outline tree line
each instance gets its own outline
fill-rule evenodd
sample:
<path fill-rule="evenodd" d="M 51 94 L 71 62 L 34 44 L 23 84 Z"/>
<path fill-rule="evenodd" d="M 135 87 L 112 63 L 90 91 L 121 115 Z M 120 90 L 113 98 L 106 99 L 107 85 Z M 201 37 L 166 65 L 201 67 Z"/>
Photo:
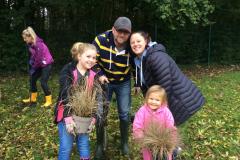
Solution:
<path fill-rule="evenodd" d="M 0 52 L 1 56 L 0 65 L 1 70 L 8 71 L 19 71 L 26 70 L 28 55 L 25 45 L 22 40 L 21 34 L 22 30 L 28 26 L 32 26 L 40 37 L 47 43 L 55 58 L 56 66 L 61 66 L 71 59 L 69 51 L 73 43 L 77 41 L 92 42 L 95 36 L 100 33 L 111 28 L 115 19 L 119 16 L 128 16 L 132 21 L 134 30 L 147 30 L 151 35 L 153 40 L 161 43 L 165 45 L 169 54 L 180 64 L 220 63 L 229 64 L 240 63 L 240 46 L 238 45 L 240 41 L 239 21 L 240 17 L 240 2 L 236 0 L 231 0 L 227 1 L 221 0 L 142 0 L 104 0 L 100 1 L 88 0 L 55 0 L 51 1 L 43 0 L 2 0 L 0 3 Z"/>

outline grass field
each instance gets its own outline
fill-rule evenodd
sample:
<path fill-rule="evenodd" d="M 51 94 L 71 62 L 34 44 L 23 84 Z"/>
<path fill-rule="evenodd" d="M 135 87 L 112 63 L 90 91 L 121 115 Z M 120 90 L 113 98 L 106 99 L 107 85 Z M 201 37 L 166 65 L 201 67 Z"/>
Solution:
<path fill-rule="evenodd" d="M 238 66 L 204 68 L 199 66 L 184 68 L 184 72 L 193 80 L 202 91 L 206 99 L 206 105 L 184 124 L 179 127 L 183 143 L 183 151 L 179 159 L 188 160 L 240 160 L 240 74 Z M 19 102 L 28 95 L 28 76 L 17 73 L 15 74 L 1 75 L 0 84 L 0 96 L 1 100 L 0 107 L 0 159 L 12 160 L 17 159 L 34 159 L 38 160 L 53 159 L 57 159 L 58 145 L 58 134 L 56 125 L 53 122 L 53 108 L 41 108 L 40 105 L 44 102 L 43 93 L 39 86 L 40 95 L 38 101 L 39 102 L 36 108 L 22 108 L 18 106 Z M 109 118 L 109 145 L 107 154 L 110 160 L 127 159 L 121 156 L 118 147 L 120 143 L 119 138 L 118 119 L 117 117 L 115 103 L 112 103 Z M 58 92 L 58 75 L 54 74 L 49 83 L 52 89 L 54 100 L 56 100 Z M 139 160 L 141 155 L 137 147 L 130 138 L 131 154 L 131 159 L 135 160 Z M 133 96 L 133 111 L 136 111 L 138 107 L 142 104 L 142 100 L 141 96 Z M 92 132 L 91 137 L 91 147 L 93 152 L 96 135 Z M 72 159 L 79 159 L 74 148 L 72 155 Z"/>

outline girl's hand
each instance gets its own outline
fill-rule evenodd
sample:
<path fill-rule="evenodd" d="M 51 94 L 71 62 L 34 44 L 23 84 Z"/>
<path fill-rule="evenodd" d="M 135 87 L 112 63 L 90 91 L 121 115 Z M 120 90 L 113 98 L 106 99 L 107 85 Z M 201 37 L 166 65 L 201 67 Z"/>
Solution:
<path fill-rule="evenodd" d="M 88 128 L 87 134 L 88 133 L 90 133 L 94 130 L 95 126 L 96 120 L 97 119 L 93 118 Z"/>
<path fill-rule="evenodd" d="M 71 124 L 66 124 L 66 129 L 68 133 L 73 134 L 74 134 L 74 129 L 76 126 L 74 122 Z"/>
<path fill-rule="evenodd" d="M 68 133 L 73 134 L 74 134 L 74 129 L 76 126 L 75 122 L 74 122 L 72 117 L 68 117 L 64 118 L 64 120 L 66 125 L 66 129 Z"/>
<path fill-rule="evenodd" d="M 36 70 L 32 67 L 31 68 L 29 71 L 29 74 L 32 75 L 34 74 Z"/>

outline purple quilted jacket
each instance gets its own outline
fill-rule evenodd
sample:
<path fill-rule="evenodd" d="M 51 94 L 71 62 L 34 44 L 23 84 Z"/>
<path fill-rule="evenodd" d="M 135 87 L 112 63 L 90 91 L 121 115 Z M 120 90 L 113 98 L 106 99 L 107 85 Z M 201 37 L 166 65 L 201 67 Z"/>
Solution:
<path fill-rule="evenodd" d="M 30 59 L 29 63 L 34 69 L 41 68 L 42 68 L 48 65 L 53 63 L 54 61 L 50 52 L 48 48 L 41 38 L 37 37 L 36 42 L 36 44 L 28 45 L 28 46 L 30 53 Z"/>

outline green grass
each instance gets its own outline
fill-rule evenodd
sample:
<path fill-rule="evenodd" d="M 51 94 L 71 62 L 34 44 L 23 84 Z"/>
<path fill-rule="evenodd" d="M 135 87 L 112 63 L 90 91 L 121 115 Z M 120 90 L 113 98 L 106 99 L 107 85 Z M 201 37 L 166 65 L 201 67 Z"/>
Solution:
<path fill-rule="evenodd" d="M 202 91 L 207 101 L 204 107 L 199 111 L 183 125 L 179 127 L 183 141 L 183 151 L 179 159 L 183 159 L 190 160 L 195 159 L 200 160 L 236 160 L 240 158 L 240 122 L 240 72 L 236 71 L 215 68 L 211 70 L 201 68 L 200 72 L 198 68 L 195 70 L 186 69 L 185 71 L 194 81 Z M 42 90 L 38 86 L 40 93 L 37 108 L 22 108 L 18 106 L 21 99 L 28 96 L 28 75 L 16 74 L 14 75 L 1 76 L 0 83 L 0 95 L 1 99 L 0 108 L 0 159 L 12 160 L 15 159 L 34 159 L 38 160 L 47 159 L 57 159 L 58 145 L 58 134 L 57 127 L 53 122 L 53 109 L 47 109 L 39 107 L 44 102 Z M 107 156 L 111 159 L 127 159 L 120 155 L 119 148 L 120 140 L 118 125 L 118 118 L 115 103 L 112 103 L 111 110 L 109 116 L 109 144 Z M 58 76 L 54 74 L 49 83 L 52 89 L 54 100 L 56 100 L 58 92 Z M 141 155 L 136 145 L 130 140 L 131 152 L 131 159 L 139 160 Z M 136 111 L 138 107 L 142 104 L 142 98 L 139 96 L 133 96 L 133 111 Z M 94 132 L 91 135 L 91 147 L 93 152 L 96 136 Z M 72 154 L 72 159 L 78 159 L 75 147 Z"/>

